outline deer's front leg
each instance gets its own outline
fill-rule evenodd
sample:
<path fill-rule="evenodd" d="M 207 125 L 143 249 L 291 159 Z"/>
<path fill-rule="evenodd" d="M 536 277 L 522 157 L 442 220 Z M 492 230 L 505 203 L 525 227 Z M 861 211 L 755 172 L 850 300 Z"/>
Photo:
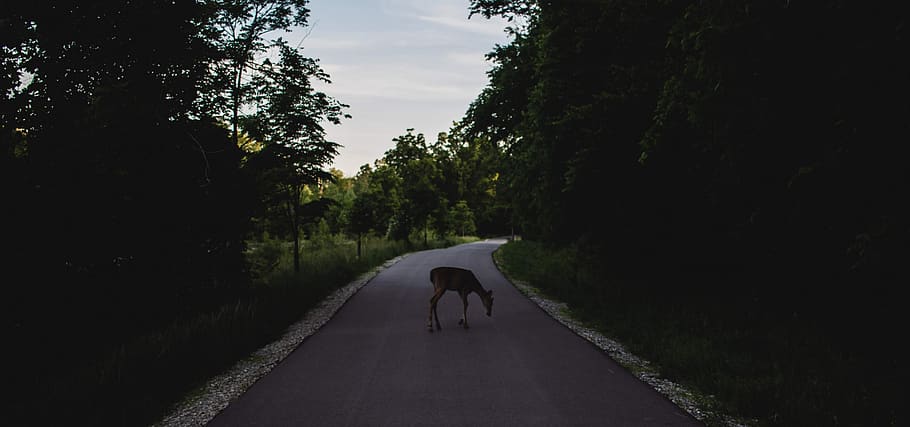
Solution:
<path fill-rule="evenodd" d="M 459 324 L 462 324 L 465 329 L 469 328 L 468 327 L 468 324 L 466 316 L 468 306 L 468 302 L 467 298 L 468 294 L 463 292 L 459 293 L 463 303 L 463 316 Z"/>
<path fill-rule="evenodd" d="M 439 290 L 437 289 L 432 298 L 431 296 L 430 302 L 429 317 L 428 315 L 427 327 L 430 332 L 433 332 L 433 323 L 434 316 L 436 323 L 436 328 L 441 330 L 440 321 L 439 323 L 438 315 L 436 310 L 438 301 L 441 297 L 445 290 Z"/>

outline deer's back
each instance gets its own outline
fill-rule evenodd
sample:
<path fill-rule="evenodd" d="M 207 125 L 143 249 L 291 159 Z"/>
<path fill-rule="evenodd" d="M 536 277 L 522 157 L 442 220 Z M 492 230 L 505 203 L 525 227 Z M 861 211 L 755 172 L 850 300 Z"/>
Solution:
<path fill-rule="evenodd" d="M 453 290 L 466 289 L 475 290 L 478 283 L 476 278 L 470 270 L 454 267 L 436 267 L 430 271 L 430 279 L 436 288 L 444 288 L 448 290 Z"/>

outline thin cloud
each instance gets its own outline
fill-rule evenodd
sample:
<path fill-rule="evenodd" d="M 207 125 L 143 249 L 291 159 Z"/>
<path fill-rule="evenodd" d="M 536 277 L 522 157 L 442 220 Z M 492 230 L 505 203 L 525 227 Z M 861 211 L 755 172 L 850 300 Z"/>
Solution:
<path fill-rule="evenodd" d="M 370 47 L 375 44 L 368 35 L 364 34 L 359 38 L 338 39 L 334 38 L 314 37 L 309 37 L 302 41 L 302 46 L 306 49 L 335 50 L 361 49 Z"/>
<path fill-rule="evenodd" d="M 485 36 L 502 36 L 506 21 L 497 17 L 488 19 L 479 17 L 468 19 L 468 12 L 470 4 L 469 0 L 385 0 L 383 4 L 384 13 L 434 24 L 435 26 Z"/>
<path fill-rule="evenodd" d="M 419 20 L 436 24 L 462 31 L 484 35 L 489 35 L 498 36 L 503 34 L 503 28 L 499 25 L 495 23 L 491 24 L 486 21 L 479 21 L 474 19 L 460 18 L 449 16 L 434 16 L 418 15 L 417 17 Z"/>
<path fill-rule="evenodd" d="M 411 64 L 404 66 L 400 64 L 375 64 L 359 67 L 346 65 L 326 64 L 323 68 L 332 75 L 332 80 L 346 82 L 339 85 L 334 84 L 319 88 L 344 100 L 353 97 L 366 97 L 401 100 L 421 101 L 430 100 L 447 100 L 469 102 L 476 96 L 478 86 L 482 87 L 485 80 L 482 72 L 468 77 L 461 73 L 443 68 L 428 67 Z"/>

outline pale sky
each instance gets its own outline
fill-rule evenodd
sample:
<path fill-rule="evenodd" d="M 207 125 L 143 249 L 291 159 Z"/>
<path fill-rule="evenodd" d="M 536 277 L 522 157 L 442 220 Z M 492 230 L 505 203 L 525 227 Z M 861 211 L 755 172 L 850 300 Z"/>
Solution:
<path fill-rule="evenodd" d="M 354 117 L 337 126 L 326 123 L 327 139 L 342 144 L 333 166 L 349 177 L 356 174 L 362 164 L 372 164 L 394 145 L 392 138 L 405 134 L 408 127 L 424 134 L 428 142 L 435 142 L 438 133 L 448 131 L 453 122 L 462 118 L 470 104 L 488 82 L 486 72 L 492 65 L 483 57 L 498 44 L 506 44 L 510 41 L 504 30 L 508 24 L 503 20 L 488 20 L 480 16 L 468 17 L 469 0 L 310 0 L 310 26 L 282 37 L 295 44 L 300 42 L 305 55 L 316 59 L 333 80 L 330 85 L 319 85 L 318 89 L 351 107 L 346 111 Z"/>

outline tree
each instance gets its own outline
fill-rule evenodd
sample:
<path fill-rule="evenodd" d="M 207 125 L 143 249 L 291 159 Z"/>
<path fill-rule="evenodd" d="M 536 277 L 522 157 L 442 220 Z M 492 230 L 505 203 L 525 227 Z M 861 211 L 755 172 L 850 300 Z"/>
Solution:
<path fill-rule="evenodd" d="M 378 233 L 385 236 L 394 235 L 396 220 L 398 213 L 402 208 L 403 203 L 403 179 L 396 173 L 394 169 L 381 160 L 376 162 L 375 167 L 369 175 L 367 193 L 371 194 L 376 201 L 373 205 L 377 207 L 375 211 L 375 224 L 374 229 Z"/>
<path fill-rule="evenodd" d="M 222 117 L 226 117 L 231 126 L 235 142 L 240 140 L 240 124 L 245 107 L 249 104 L 261 81 L 255 78 L 263 72 L 269 72 L 268 65 L 262 58 L 272 48 L 286 49 L 287 45 L 282 41 L 268 42 L 265 36 L 276 31 L 289 31 L 294 26 L 305 26 L 309 17 L 308 0 L 206 0 L 203 5 L 212 12 L 206 31 L 218 52 L 220 60 L 214 64 L 208 77 L 208 91 L 205 111 L 211 111 Z"/>
<path fill-rule="evenodd" d="M 329 171 L 333 176 L 333 180 L 329 182 L 324 182 L 320 190 L 321 195 L 336 202 L 329 210 L 324 217 L 329 225 L 331 232 L 335 234 L 340 233 L 348 229 L 349 213 L 357 195 L 354 188 L 354 178 L 344 176 L 342 171 L 333 168 Z"/>
<path fill-rule="evenodd" d="M 434 160 L 430 155 L 423 134 L 413 134 L 414 128 L 409 128 L 406 134 L 392 139 L 397 145 L 385 153 L 384 161 L 401 180 L 402 186 L 402 200 L 395 217 L 395 227 L 392 231 L 395 238 L 407 240 L 411 231 L 420 230 L 424 232 L 425 244 L 428 239 L 428 223 L 431 213 L 437 206 L 439 199 L 437 184 L 439 177 L 439 171 Z"/>
<path fill-rule="evenodd" d="M 318 186 L 322 182 L 335 180 L 335 176 L 325 169 L 337 153 L 341 144 L 326 140 L 322 123 L 340 124 L 342 118 L 348 117 L 342 110 L 347 106 L 312 88 L 311 79 L 317 79 L 329 82 L 328 77 L 320 68 L 315 60 L 303 57 L 298 50 L 287 45 L 279 39 L 276 43 L 279 53 L 279 61 L 275 64 L 268 60 L 264 61 L 252 83 L 260 89 L 254 98 L 255 111 L 243 117 L 243 126 L 252 137 L 264 144 L 264 149 L 255 155 L 261 159 L 253 164 L 260 168 L 260 172 L 272 188 L 273 199 L 285 206 L 284 211 L 294 243 L 294 269 L 299 272 L 300 225 L 302 219 L 319 217 L 330 204 L 326 198 L 305 206 L 302 191 L 306 185 Z"/>
<path fill-rule="evenodd" d="M 481 231 L 487 233 L 508 231 L 508 222 L 503 211 L 503 204 L 497 196 L 497 189 L 502 168 L 503 154 L 498 144 L 494 143 L 486 136 L 466 135 L 463 123 L 455 122 L 449 133 L 441 133 L 437 141 L 430 149 L 440 171 L 440 178 L 438 186 L 442 195 L 446 200 L 446 206 L 441 210 L 446 210 L 461 200 L 472 206 L 479 222 L 482 226 Z"/>
<path fill-rule="evenodd" d="M 372 232 L 376 232 L 376 228 L 380 226 L 379 213 L 382 209 L 381 202 L 381 198 L 377 197 L 377 193 L 371 192 L 366 192 L 358 195 L 351 205 L 348 215 L 348 230 L 356 236 L 357 242 L 357 255 L 360 259 L 362 252 L 362 240 L 364 236 Z"/>
<path fill-rule="evenodd" d="M 461 200 L 452 208 L 450 213 L 455 228 L 461 236 L 469 235 L 475 233 L 476 229 L 474 219 L 474 214 L 465 200 Z"/>

